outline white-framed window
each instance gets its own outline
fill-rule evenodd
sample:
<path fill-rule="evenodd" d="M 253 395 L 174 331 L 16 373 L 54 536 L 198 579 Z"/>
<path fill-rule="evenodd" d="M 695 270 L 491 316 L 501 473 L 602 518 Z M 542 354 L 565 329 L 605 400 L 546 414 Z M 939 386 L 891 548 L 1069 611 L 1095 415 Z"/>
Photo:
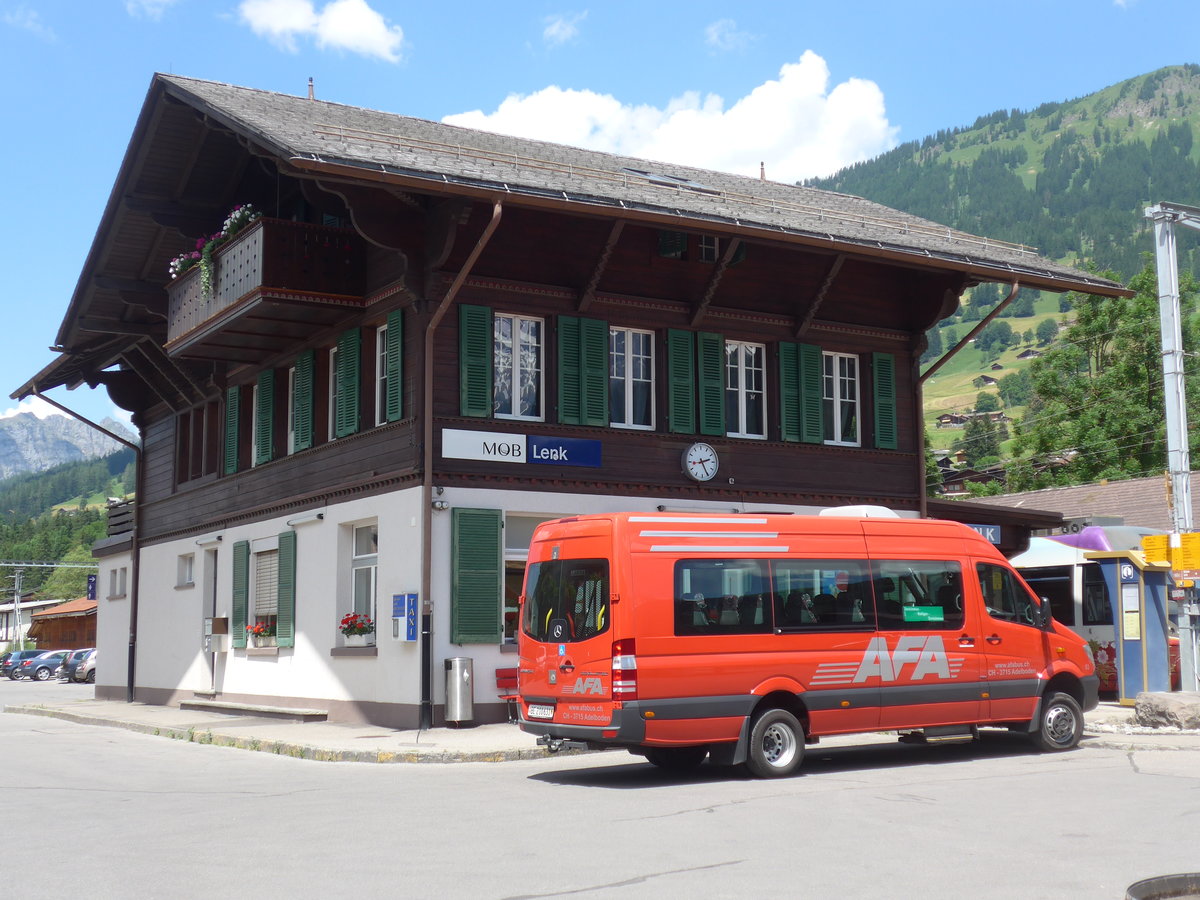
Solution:
<path fill-rule="evenodd" d="M 543 320 L 508 314 L 495 314 L 494 319 L 493 367 L 494 377 L 493 409 L 495 417 L 539 421 L 543 420 L 544 375 L 543 354 Z"/>
<path fill-rule="evenodd" d="M 720 239 L 713 236 L 701 235 L 699 238 L 699 257 L 701 262 L 710 263 L 714 263 L 718 261 L 720 254 Z"/>
<path fill-rule="evenodd" d="M 376 331 L 376 350 L 375 355 L 376 363 L 375 396 L 375 425 L 381 425 L 387 423 L 387 387 L 388 383 L 387 346 L 387 324 L 378 327 Z"/>
<path fill-rule="evenodd" d="M 287 370 L 287 452 L 288 456 L 295 452 L 296 425 L 295 418 L 296 411 L 295 402 L 296 366 L 290 366 Z"/>
<path fill-rule="evenodd" d="M 655 424 L 654 371 L 654 336 L 652 332 L 627 328 L 609 328 L 609 404 L 610 424 L 617 427 L 653 429 Z"/>
<path fill-rule="evenodd" d="M 180 588 L 189 588 L 194 586 L 194 573 L 195 555 L 191 553 L 179 555 L 177 559 L 177 579 L 176 586 Z"/>
<path fill-rule="evenodd" d="M 109 571 L 109 588 L 107 599 L 117 599 L 126 597 L 128 572 L 127 567 L 117 567 Z"/>
<path fill-rule="evenodd" d="M 377 522 L 355 526 L 353 530 L 351 557 L 351 612 L 363 614 L 375 621 L 377 578 L 378 550 L 378 527 Z"/>
<path fill-rule="evenodd" d="M 766 438 L 765 345 L 734 341 L 726 341 L 726 421 L 727 435 L 731 437 Z"/>
<path fill-rule="evenodd" d="M 826 352 L 823 356 L 823 411 L 824 443 L 856 446 L 860 444 L 859 381 L 859 357 L 849 354 Z"/>
<path fill-rule="evenodd" d="M 336 440 L 337 432 L 337 414 L 339 398 L 339 389 L 337 371 L 337 359 L 338 347 L 330 347 L 328 359 L 328 441 Z"/>

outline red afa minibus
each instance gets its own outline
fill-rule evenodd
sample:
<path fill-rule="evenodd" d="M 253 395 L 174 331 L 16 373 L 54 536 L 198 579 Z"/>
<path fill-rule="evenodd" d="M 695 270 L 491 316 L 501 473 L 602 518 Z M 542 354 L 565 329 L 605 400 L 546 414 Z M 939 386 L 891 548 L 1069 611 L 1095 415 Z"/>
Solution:
<path fill-rule="evenodd" d="M 1058 623 L 998 551 L 971 528 L 949 521 L 842 515 L 618 513 L 577 516 L 541 523 L 533 537 L 521 600 L 518 681 L 520 727 L 553 752 L 564 747 L 625 748 L 666 769 L 688 769 L 705 761 L 744 766 L 760 778 L 788 775 L 801 763 L 805 746 L 829 735 L 896 730 L 909 740 L 972 741 L 981 725 L 1024 731 L 1045 751 L 1066 750 L 1078 745 L 1085 711 L 1098 704 L 1098 679 L 1087 643 Z"/>

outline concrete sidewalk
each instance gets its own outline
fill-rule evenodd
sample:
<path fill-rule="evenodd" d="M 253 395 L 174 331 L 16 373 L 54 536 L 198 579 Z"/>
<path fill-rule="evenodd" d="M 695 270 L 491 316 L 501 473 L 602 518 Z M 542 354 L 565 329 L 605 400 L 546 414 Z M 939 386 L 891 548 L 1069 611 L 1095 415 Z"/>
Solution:
<path fill-rule="evenodd" d="M 492 724 L 470 727 L 399 731 L 380 726 L 286 721 L 276 718 L 231 714 L 116 701 L 86 699 L 57 704 L 5 706 L 5 713 L 46 716 L 84 724 L 118 728 L 190 742 L 264 752 L 310 760 L 385 763 L 428 763 L 495 762 L 540 758 L 549 755 L 514 724 Z M 1133 708 L 1104 703 L 1085 715 L 1085 735 L 1080 747 L 1132 750 L 1200 750 L 1200 731 L 1143 728 L 1133 724 Z M 894 733 L 822 738 L 822 748 L 895 741 Z"/>

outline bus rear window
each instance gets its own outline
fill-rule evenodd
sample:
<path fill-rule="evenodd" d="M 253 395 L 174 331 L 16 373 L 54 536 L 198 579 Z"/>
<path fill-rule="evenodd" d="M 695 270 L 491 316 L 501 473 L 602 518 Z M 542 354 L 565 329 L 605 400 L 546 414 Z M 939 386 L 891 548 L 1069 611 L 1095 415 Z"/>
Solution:
<path fill-rule="evenodd" d="M 539 642 L 567 643 L 587 640 L 608 630 L 610 618 L 608 560 L 573 560 L 567 559 L 533 563 L 528 568 L 525 599 L 522 616 L 522 628 L 525 634 Z"/>

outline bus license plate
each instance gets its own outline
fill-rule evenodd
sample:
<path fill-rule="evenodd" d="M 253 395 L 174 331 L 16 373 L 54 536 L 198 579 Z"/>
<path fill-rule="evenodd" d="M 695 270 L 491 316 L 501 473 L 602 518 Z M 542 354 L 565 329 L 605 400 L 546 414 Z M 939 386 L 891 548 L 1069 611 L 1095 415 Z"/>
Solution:
<path fill-rule="evenodd" d="M 553 719 L 554 715 L 554 706 L 531 704 L 527 707 L 528 717 L 532 719 Z"/>

